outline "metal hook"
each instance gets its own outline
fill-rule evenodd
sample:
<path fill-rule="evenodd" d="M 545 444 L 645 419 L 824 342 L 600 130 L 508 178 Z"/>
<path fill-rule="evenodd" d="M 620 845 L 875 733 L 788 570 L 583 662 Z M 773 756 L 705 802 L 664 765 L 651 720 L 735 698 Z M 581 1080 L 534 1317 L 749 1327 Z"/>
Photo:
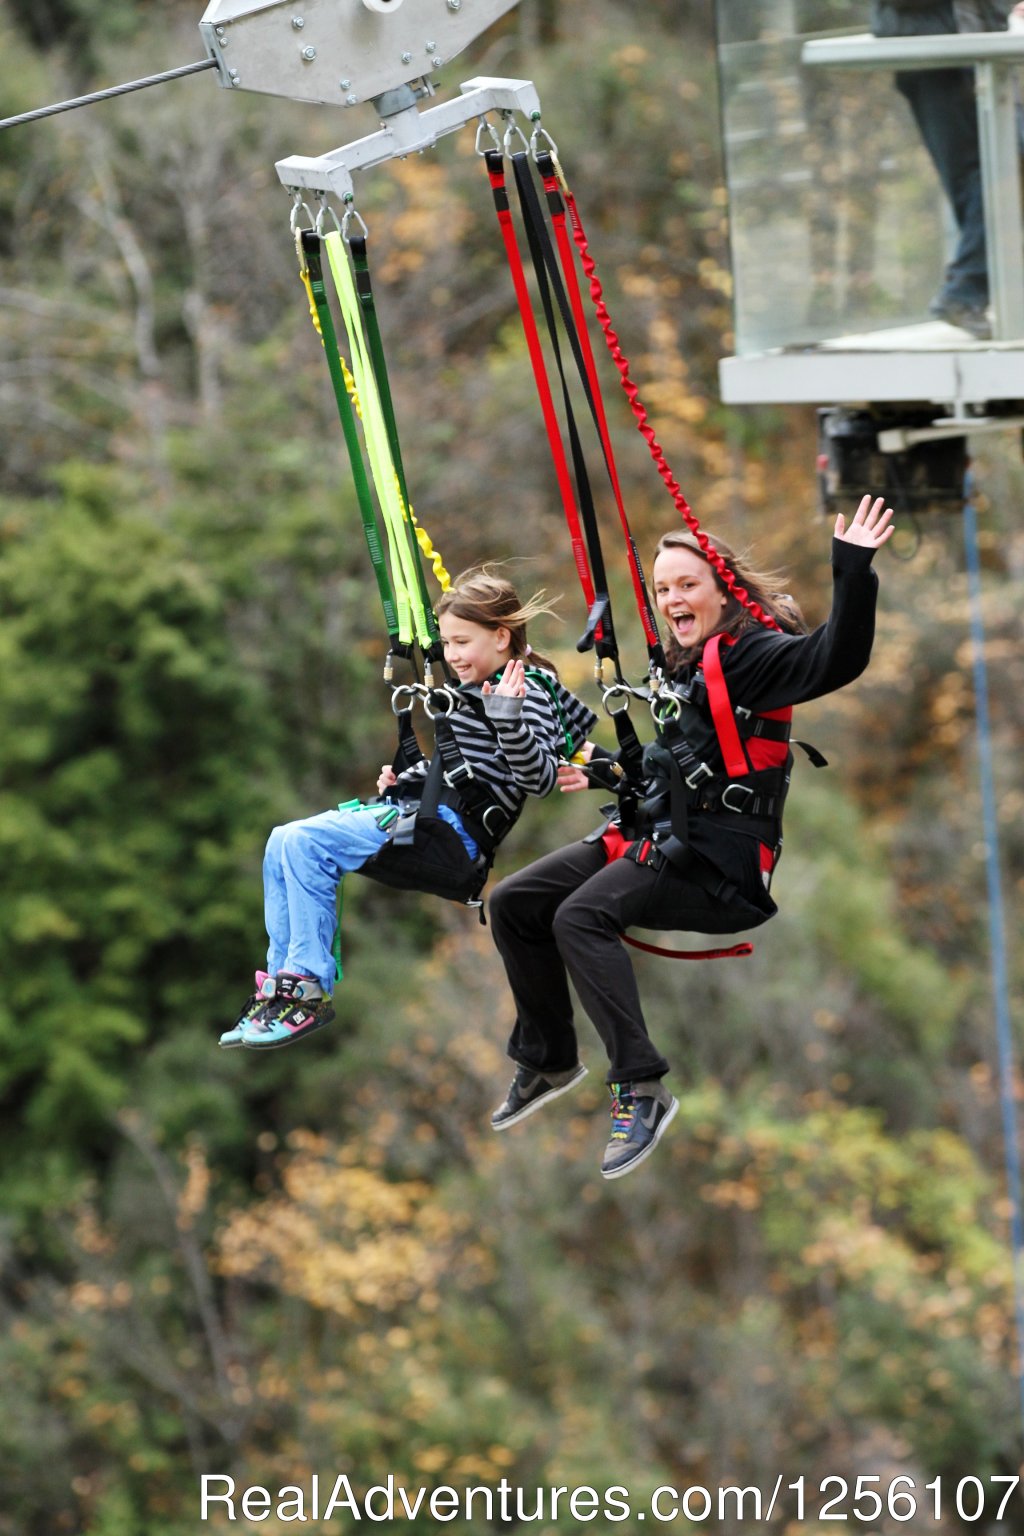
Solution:
<path fill-rule="evenodd" d="M 322 237 L 326 214 L 330 214 L 337 229 L 341 234 L 342 226 L 335 211 L 331 206 L 325 193 L 319 193 L 317 199 L 320 206 L 316 217 L 315 228 L 317 235 Z"/>
<path fill-rule="evenodd" d="M 486 116 L 481 116 L 477 126 L 475 142 L 475 151 L 478 156 L 483 157 L 487 151 L 481 147 L 482 140 L 485 133 L 490 135 L 491 147 L 501 153 L 502 148 L 502 141 L 496 129 Z"/>
<path fill-rule="evenodd" d="M 543 141 L 556 164 L 558 155 L 557 145 L 549 133 L 537 121 L 530 138 L 530 148 L 535 162 L 540 151 L 538 146 Z"/>
<path fill-rule="evenodd" d="M 509 114 L 509 118 L 503 139 L 503 148 L 506 155 L 511 153 L 510 147 L 513 135 L 517 135 L 525 151 L 529 154 L 530 144 L 522 130 Z"/>
<path fill-rule="evenodd" d="M 298 227 L 300 213 L 304 211 L 309 227 L 315 227 L 314 217 L 307 203 L 303 200 L 301 191 L 293 188 L 293 204 L 290 216 L 290 232 L 295 233 Z"/>
<path fill-rule="evenodd" d="M 357 222 L 363 239 L 368 238 L 368 229 L 363 219 L 353 205 L 346 209 L 339 227 L 343 238 L 347 241 L 351 238 L 348 233 L 350 224 L 353 219 Z"/>

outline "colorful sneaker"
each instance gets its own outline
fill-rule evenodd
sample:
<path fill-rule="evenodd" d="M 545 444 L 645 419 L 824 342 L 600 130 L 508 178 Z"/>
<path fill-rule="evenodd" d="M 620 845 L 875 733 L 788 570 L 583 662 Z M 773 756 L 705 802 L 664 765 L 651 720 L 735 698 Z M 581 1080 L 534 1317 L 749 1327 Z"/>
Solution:
<path fill-rule="evenodd" d="M 601 1172 L 606 1179 L 621 1177 L 643 1162 L 654 1149 L 678 1109 L 678 1100 L 657 1080 L 609 1085 L 612 1096 L 612 1133 L 602 1161 Z"/>
<path fill-rule="evenodd" d="M 264 1011 L 274 997 L 276 990 L 276 979 L 264 971 L 256 971 L 255 976 L 255 992 L 246 1002 L 234 1026 L 220 1036 L 219 1043 L 222 1048 L 242 1047 L 242 1033 L 244 1028 L 262 1017 Z"/>
<path fill-rule="evenodd" d="M 493 1130 L 501 1131 L 529 1116 L 544 1104 L 566 1093 L 587 1075 L 587 1068 L 578 1063 L 573 1069 L 544 1076 L 522 1065 L 518 1065 L 504 1103 L 490 1116 Z"/>
<path fill-rule="evenodd" d="M 279 972 L 274 979 L 276 990 L 275 997 L 242 1031 L 241 1045 L 253 1049 L 268 1049 L 289 1045 L 329 1024 L 334 1018 L 333 1002 L 314 978 Z"/>

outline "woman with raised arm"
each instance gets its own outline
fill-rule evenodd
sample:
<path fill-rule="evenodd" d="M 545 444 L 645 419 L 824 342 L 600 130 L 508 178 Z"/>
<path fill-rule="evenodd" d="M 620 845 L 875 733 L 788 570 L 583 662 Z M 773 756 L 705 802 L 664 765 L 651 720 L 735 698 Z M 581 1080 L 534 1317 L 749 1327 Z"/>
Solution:
<path fill-rule="evenodd" d="M 669 678 L 658 704 L 659 738 L 645 749 L 643 795 L 590 838 L 555 852 L 500 882 L 490 900 L 492 927 L 513 995 L 517 1015 L 507 1050 L 517 1067 L 506 1098 L 491 1118 L 495 1130 L 505 1130 L 576 1085 L 587 1072 L 578 1057 L 569 979 L 600 1035 L 609 1059 L 612 1127 L 601 1170 L 605 1178 L 620 1178 L 650 1155 L 676 1111 L 677 1101 L 662 1083 L 670 1065 L 648 1035 L 632 965 L 621 938 L 630 927 L 732 934 L 761 924 L 776 912 L 769 885 L 781 843 L 781 814 L 790 771 L 789 724 L 792 707 L 841 688 L 864 672 L 872 648 L 877 584 L 871 560 L 892 533 L 892 510 L 866 496 L 849 524 L 838 516 L 832 546 L 833 604 L 828 621 L 809 635 L 798 608 L 772 576 L 757 572 L 715 537 L 708 543 L 736 580 L 728 584 L 689 531 L 670 532 L 660 540 L 653 568 L 655 602 L 669 629 Z M 593 747 L 586 770 L 567 764 L 558 770 L 562 791 L 617 784 L 615 757 Z M 769 628 L 733 595 L 729 585 L 741 586 L 777 626 Z"/>

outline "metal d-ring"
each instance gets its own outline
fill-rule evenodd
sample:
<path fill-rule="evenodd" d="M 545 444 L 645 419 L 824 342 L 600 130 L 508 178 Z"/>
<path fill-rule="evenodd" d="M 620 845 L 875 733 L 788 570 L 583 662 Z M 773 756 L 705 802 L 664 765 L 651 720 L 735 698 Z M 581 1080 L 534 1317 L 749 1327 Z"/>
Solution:
<path fill-rule="evenodd" d="M 396 716 L 405 713 L 411 713 L 414 701 L 422 692 L 421 685 L 411 685 L 407 684 L 397 686 L 392 689 L 391 705 L 393 712 Z M 402 708 L 398 703 L 400 696 L 409 695 L 410 703 Z"/>
<path fill-rule="evenodd" d="M 632 691 L 626 684 L 616 683 L 605 689 L 602 698 L 603 705 L 607 714 L 613 717 L 619 714 L 628 712 L 631 703 Z M 616 708 L 612 708 L 610 700 L 620 697 L 624 701 Z"/>
<path fill-rule="evenodd" d="M 444 687 L 424 691 L 423 706 L 429 719 L 442 718 L 448 719 L 458 709 L 458 701 L 450 689 Z M 447 709 L 434 709 L 431 704 L 440 697 L 447 701 Z"/>
<path fill-rule="evenodd" d="M 681 712 L 681 703 L 674 693 L 668 692 L 657 695 L 651 699 L 650 704 L 651 715 L 656 724 L 662 724 L 669 720 L 679 719 Z"/>

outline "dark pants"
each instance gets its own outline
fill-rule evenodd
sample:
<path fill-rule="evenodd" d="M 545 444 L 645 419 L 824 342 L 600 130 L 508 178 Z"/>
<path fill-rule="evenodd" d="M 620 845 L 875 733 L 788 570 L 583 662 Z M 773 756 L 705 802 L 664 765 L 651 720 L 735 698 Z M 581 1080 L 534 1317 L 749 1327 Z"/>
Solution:
<path fill-rule="evenodd" d="M 619 935 L 632 926 L 722 934 L 754 926 L 763 918 L 744 902 L 741 910 L 724 904 L 667 865 L 657 871 L 622 858 L 608 864 L 602 843 L 572 844 L 503 879 L 492 893 L 489 907 L 494 939 L 505 965 L 517 1012 L 508 1052 L 515 1062 L 542 1073 L 569 1070 L 578 1060 L 569 978 L 602 1039 L 610 1061 L 608 1083 L 660 1078 L 670 1066 L 649 1039 L 631 961 Z"/>
<path fill-rule="evenodd" d="M 908 101 L 922 139 L 933 162 L 956 219 L 960 237 L 953 257 L 947 268 L 943 285 L 935 303 L 985 308 L 989 295 L 979 139 L 972 70 L 951 69 L 900 73 L 896 77 L 897 86 Z"/>

